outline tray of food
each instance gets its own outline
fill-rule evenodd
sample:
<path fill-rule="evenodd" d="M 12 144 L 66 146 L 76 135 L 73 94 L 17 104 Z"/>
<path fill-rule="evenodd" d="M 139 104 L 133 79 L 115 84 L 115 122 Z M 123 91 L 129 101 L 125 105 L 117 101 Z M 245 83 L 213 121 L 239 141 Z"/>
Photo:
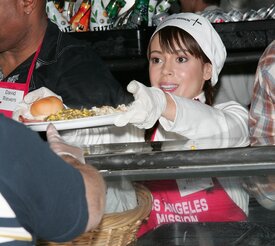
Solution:
<path fill-rule="evenodd" d="M 54 124 L 57 130 L 66 130 L 83 128 L 105 126 L 109 125 L 113 125 L 116 117 L 121 114 L 127 110 L 127 106 L 123 104 L 116 107 L 108 106 L 96 107 L 77 109 L 68 108 L 64 107 L 63 103 L 56 98 L 51 97 L 47 97 L 37 101 L 31 105 L 29 115 L 20 115 L 18 119 L 28 127 L 35 131 L 46 131 L 47 127 L 50 123 Z"/>

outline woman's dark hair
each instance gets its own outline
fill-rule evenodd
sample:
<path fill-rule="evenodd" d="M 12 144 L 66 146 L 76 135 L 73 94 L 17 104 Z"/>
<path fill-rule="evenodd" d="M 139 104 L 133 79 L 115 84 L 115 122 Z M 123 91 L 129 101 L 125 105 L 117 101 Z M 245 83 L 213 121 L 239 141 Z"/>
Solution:
<path fill-rule="evenodd" d="M 158 32 L 160 45 L 165 52 L 170 53 L 177 53 L 176 49 L 175 44 L 182 50 L 187 50 L 193 56 L 198 59 L 201 59 L 203 63 L 211 63 L 211 62 L 194 38 L 188 33 L 180 28 L 176 27 L 167 26 L 162 29 Z M 206 80 L 203 88 L 204 94 L 205 92 L 206 101 L 205 103 L 211 106 L 213 103 L 214 93 L 214 89 L 212 85 L 210 80 Z M 149 129 L 145 131 L 145 140 L 150 141 L 152 135 L 153 129 Z M 182 47 L 182 42 L 185 46 L 185 48 Z M 148 52 L 150 53 L 150 44 Z M 156 124 L 153 128 L 157 126 Z"/>

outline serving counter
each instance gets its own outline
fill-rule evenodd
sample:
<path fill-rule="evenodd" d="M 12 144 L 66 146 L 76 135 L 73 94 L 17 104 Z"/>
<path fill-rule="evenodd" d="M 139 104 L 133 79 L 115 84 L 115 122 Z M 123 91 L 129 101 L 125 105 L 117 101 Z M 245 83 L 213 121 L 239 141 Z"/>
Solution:
<path fill-rule="evenodd" d="M 207 177 L 237 176 L 241 177 L 263 175 L 270 175 L 275 174 L 275 146 L 235 147 L 228 148 L 220 147 L 224 141 L 213 140 L 179 141 L 144 143 L 126 143 L 88 146 L 84 147 L 86 154 L 86 163 L 94 166 L 99 169 L 106 180 L 111 180 L 122 181 L 126 179 L 134 181 L 186 178 Z M 263 207 L 251 196 L 249 204 L 249 216 L 247 221 L 243 222 L 210 222 L 206 223 L 194 222 L 190 223 L 178 222 L 162 225 L 157 229 L 146 234 L 137 240 L 136 246 L 207 246 L 268 246 L 275 245 L 275 211 L 270 210 Z"/>
<path fill-rule="evenodd" d="M 170 179 L 192 177 L 227 176 L 248 176 L 275 173 L 275 146 L 264 146 L 252 147 L 201 149 L 191 150 L 186 148 L 180 151 L 180 146 L 187 144 L 184 141 L 180 142 L 175 141 L 173 142 L 155 142 L 151 144 L 145 143 L 137 143 L 115 144 L 102 145 L 86 147 L 86 163 L 91 164 L 101 171 L 103 176 L 109 180 L 117 180 L 125 178 L 133 180 Z"/>

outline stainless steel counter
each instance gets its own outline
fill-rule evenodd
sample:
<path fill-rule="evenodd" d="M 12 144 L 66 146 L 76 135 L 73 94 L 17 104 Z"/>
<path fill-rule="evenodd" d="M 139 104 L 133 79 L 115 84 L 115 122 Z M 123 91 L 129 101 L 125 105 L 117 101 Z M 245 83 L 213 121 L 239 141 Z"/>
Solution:
<path fill-rule="evenodd" d="M 118 180 L 126 178 L 132 180 L 172 179 L 178 178 L 191 177 L 236 176 L 245 176 L 267 174 L 275 173 L 275 146 L 243 147 L 245 148 L 201 149 L 191 150 L 186 147 L 182 149 L 173 149 L 173 142 L 167 143 L 162 143 L 158 142 L 152 145 L 148 144 L 123 144 L 100 145 L 102 153 L 87 154 L 85 159 L 87 163 L 92 165 L 101 170 L 103 176 L 109 180 Z M 126 153 L 130 149 L 132 149 L 130 153 Z M 96 149 L 96 145 L 92 148 Z M 133 145 L 135 146 L 133 151 Z"/>
<path fill-rule="evenodd" d="M 126 179 L 135 180 L 170 179 L 180 178 L 222 176 L 242 176 L 275 174 L 275 146 L 267 146 L 228 148 L 219 148 L 225 143 L 222 141 L 215 141 L 214 139 L 205 141 L 200 140 L 192 141 L 187 140 L 180 141 L 144 143 L 132 143 L 100 145 L 89 146 L 85 148 L 86 152 L 86 162 L 98 168 L 102 173 L 106 180 L 122 180 Z M 203 223 L 197 222 L 189 223 L 183 222 L 171 223 L 162 225 L 139 238 L 136 243 L 137 246 L 149 246 L 153 245 L 164 246 L 194 245 L 201 246 L 217 246 L 226 245 L 245 246 L 249 245 L 260 246 L 267 246 L 274 245 L 275 241 L 275 231 L 274 218 L 275 212 L 263 207 L 251 196 L 249 207 L 249 216 L 247 221 L 241 222 L 207 222 Z"/>

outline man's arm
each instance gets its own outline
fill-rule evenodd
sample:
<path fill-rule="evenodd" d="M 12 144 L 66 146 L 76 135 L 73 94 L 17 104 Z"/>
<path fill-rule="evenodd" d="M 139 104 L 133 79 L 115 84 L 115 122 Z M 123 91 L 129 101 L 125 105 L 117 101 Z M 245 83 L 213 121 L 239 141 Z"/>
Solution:
<path fill-rule="evenodd" d="M 50 241 L 60 242 L 68 241 L 78 236 L 86 230 L 96 227 L 101 218 L 104 208 L 105 192 L 105 185 L 99 173 L 91 167 L 82 165 L 78 171 L 54 153 L 46 142 L 42 141 L 38 134 L 25 127 L 25 126 L 5 117 L 0 114 L 0 160 L 0 191 L 7 201 L 14 212 L 20 224 L 35 237 Z M 66 149 L 66 153 L 81 159 L 83 154 L 79 149 L 72 146 L 73 150 L 79 150 L 70 153 L 70 149 Z M 76 161 L 74 157 L 69 157 L 66 159 L 70 164 Z"/>
<path fill-rule="evenodd" d="M 89 165 L 85 165 L 73 157 L 69 155 L 61 155 L 62 159 L 80 171 L 84 181 L 86 192 L 86 196 L 88 208 L 89 217 L 85 232 L 90 230 L 95 229 L 101 220 L 104 212 L 105 204 L 105 200 L 106 188 L 105 183 L 102 177 L 98 171 L 93 167 Z"/>
<path fill-rule="evenodd" d="M 78 147 L 67 144 L 61 137 L 52 123 L 47 127 L 47 138 L 51 149 L 64 160 L 72 166 L 78 170 L 79 170 L 83 178 L 84 183 L 88 209 L 89 219 L 86 227 L 86 231 L 93 229 L 97 226 L 101 219 L 103 215 L 105 206 L 105 198 L 106 190 L 105 183 L 101 175 L 96 169 L 89 165 L 85 165 L 85 161 L 82 149 Z"/>
<path fill-rule="evenodd" d="M 275 136 L 275 123 L 274 119 L 275 113 L 275 96 L 274 92 L 275 88 L 275 41 L 273 41 L 266 49 L 261 57 L 257 68 L 256 77 L 254 85 L 253 94 L 251 101 L 250 114 L 249 123 L 250 133 L 251 137 L 255 138 L 256 142 L 258 138 L 266 138 Z"/>

